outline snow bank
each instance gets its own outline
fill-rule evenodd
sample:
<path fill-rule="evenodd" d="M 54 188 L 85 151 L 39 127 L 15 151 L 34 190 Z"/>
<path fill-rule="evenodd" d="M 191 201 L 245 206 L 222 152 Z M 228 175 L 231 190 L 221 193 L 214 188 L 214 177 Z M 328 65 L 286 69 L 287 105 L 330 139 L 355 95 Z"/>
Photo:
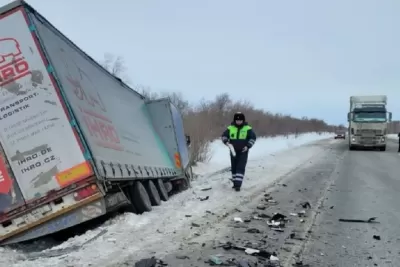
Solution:
<path fill-rule="evenodd" d="M 249 161 L 256 160 L 258 159 L 280 151 L 284 151 L 312 142 L 328 138 L 334 137 L 334 133 L 306 133 L 297 136 L 293 135 L 290 135 L 286 137 L 281 136 L 266 138 L 258 138 L 256 144 L 251 150 L 249 156 Z M 198 175 L 204 175 L 209 174 L 230 166 L 229 149 L 219 140 L 215 140 L 210 146 L 212 158 L 208 163 L 198 163 L 193 169 L 194 173 Z"/>
<path fill-rule="evenodd" d="M 399 139 L 398 134 L 388 134 L 387 133 L 386 138 L 392 140 L 396 140 L 397 141 Z"/>
<path fill-rule="evenodd" d="M 192 184 L 192 188 L 172 197 L 159 207 L 154 207 L 153 211 L 142 215 L 127 213 L 111 219 L 101 226 L 82 235 L 71 238 L 59 246 L 53 248 L 37 258 L 29 260 L 22 253 L 4 248 L 0 248 L 0 266 L 27 267 L 52 267 L 57 266 L 61 267 L 70 266 L 78 267 L 97 266 L 121 266 L 120 263 L 127 262 L 130 267 L 136 260 L 156 254 L 157 258 L 176 250 L 197 233 L 204 233 L 211 227 L 220 220 L 217 216 L 210 216 L 210 211 L 219 215 L 232 212 L 238 207 L 263 192 L 264 188 L 282 176 L 298 167 L 310 164 L 311 158 L 318 157 L 325 151 L 321 144 L 328 144 L 338 142 L 333 139 L 308 146 L 301 145 L 325 138 L 333 137 L 333 134 L 305 134 L 296 138 L 292 137 L 285 138 L 281 137 L 259 139 L 251 154 L 242 192 L 232 192 L 229 172 L 211 176 L 206 175 L 198 177 Z M 228 163 L 226 147 L 214 142 L 213 147 L 213 157 L 209 164 L 203 164 L 204 169 L 210 170 L 216 166 L 226 167 Z M 58 249 L 65 249 L 63 256 L 49 257 L 49 253 Z M 101 235 L 96 239 L 86 243 L 90 239 L 97 235 Z M 205 201 L 201 201 L 201 197 L 210 197 Z M 194 221 L 200 227 L 193 227 Z M 212 188 L 204 192 L 204 188 Z M 294 148 L 289 151 L 284 151 L 290 148 Z"/>

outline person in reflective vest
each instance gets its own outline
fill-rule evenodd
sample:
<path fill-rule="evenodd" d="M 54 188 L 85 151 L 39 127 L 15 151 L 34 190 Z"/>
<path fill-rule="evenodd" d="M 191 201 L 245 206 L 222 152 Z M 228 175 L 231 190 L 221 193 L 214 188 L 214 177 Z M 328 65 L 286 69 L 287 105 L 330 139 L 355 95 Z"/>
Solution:
<path fill-rule="evenodd" d="M 238 112 L 234 114 L 233 122 L 227 128 L 223 133 L 221 137 L 222 141 L 225 145 L 231 144 L 233 147 L 236 155 L 230 155 L 231 163 L 231 168 L 233 187 L 236 191 L 240 191 L 244 177 L 248 158 L 249 149 L 252 148 L 255 143 L 256 139 L 256 135 L 251 126 L 246 122 L 245 116 L 242 112 Z"/>
<path fill-rule="evenodd" d="M 398 137 L 399 138 L 398 145 L 398 153 L 400 153 L 400 134 L 399 132 Z"/>

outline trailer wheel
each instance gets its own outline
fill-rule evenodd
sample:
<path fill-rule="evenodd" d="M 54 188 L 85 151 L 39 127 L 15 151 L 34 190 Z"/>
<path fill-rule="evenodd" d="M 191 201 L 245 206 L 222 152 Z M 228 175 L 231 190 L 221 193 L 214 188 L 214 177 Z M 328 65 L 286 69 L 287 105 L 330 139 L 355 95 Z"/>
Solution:
<path fill-rule="evenodd" d="M 169 198 L 167 189 L 166 188 L 162 179 L 158 179 L 155 181 L 156 183 L 155 185 L 157 189 L 161 200 L 164 201 L 168 201 Z"/>
<path fill-rule="evenodd" d="M 138 214 L 142 214 L 142 213 L 151 211 L 152 209 L 151 201 L 149 196 L 145 188 L 141 182 L 137 181 L 131 186 L 130 187 L 131 191 L 131 195 L 133 203 L 133 204 L 136 208 Z"/>
<path fill-rule="evenodd" d="M 152 180 L 150 180 L 146 182 L 145 186 L 150 199 L 151 203 L 153 206 L 157 206 L 161 205 L 161 201 L 160 196 L 157 189 Z"/>

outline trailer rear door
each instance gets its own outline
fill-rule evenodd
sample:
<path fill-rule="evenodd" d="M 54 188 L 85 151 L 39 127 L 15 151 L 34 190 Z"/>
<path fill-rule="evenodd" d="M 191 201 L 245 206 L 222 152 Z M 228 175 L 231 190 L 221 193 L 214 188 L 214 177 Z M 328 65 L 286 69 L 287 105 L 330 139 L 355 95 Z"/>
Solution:
<path fill-rule="evenodd" d="M 4 153 L 10 165 L 12 172 L 15 177 L 14 189 L 20 187 L 22 198 L 27 202 L 46 195 L 49 191 L 56 191 L 92 174 L 90 166 L 85 160 L 80 146 L 70 122 L 57 88 L 47 69 L 48 65 L 34 35 L 30 30 L 30 24 L 25 10 L 21 7 L 0 16 L 0 141 L 4 149 Z M 0 162 L 0 169 L 4 170 L 4 162 Z M 3 180 L 6 173 L 3 171 Z"/>

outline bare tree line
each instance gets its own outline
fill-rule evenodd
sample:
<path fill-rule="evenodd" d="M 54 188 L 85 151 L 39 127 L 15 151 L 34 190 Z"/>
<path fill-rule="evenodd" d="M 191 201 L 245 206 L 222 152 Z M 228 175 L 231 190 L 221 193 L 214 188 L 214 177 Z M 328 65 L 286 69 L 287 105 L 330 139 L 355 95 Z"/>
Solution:
<path fill-rule="evenodd" d="M 151 100 L 163 97 L 169 97 L 172 103 L 182 112 L 186 134 L 190 135 L 192 140 L 192 145 L 191 149 L 193 162 L 209 160 L 210 156 L 209 151 L 209 143 L 219 137 L 222 132 L 231 121 L 234 112 L 239 111 L 245 113 L 249 123 L 253 126 L 256 132 L 259 137 L 271 137 L 281 135 L 288 137 L 291 134 L 297 135 L 309 132 L 332 132 L 337 130 L 344 129 L 344 126 L 329 125 L 324 121 L 319 119 L 303 117 L 299 118 L 292 117 L 291 115 L 275 113 L 258 108 L 248 101 L 233 101 L 228 93 L 224 93 L 217 95 L 212 101 L 202 100 L 198 103 L 192 104 L 185 100 L 180 92 L 153 92 L 150 87 L 142 85 L 134 85 L 133 89 L 140 93 L 146 98 Z M 122 57 L 116 57 L 110 54 L 106 54 L 101 64 L 112 74 L 125 81 L 124 75 L 126 68 Z"/>

